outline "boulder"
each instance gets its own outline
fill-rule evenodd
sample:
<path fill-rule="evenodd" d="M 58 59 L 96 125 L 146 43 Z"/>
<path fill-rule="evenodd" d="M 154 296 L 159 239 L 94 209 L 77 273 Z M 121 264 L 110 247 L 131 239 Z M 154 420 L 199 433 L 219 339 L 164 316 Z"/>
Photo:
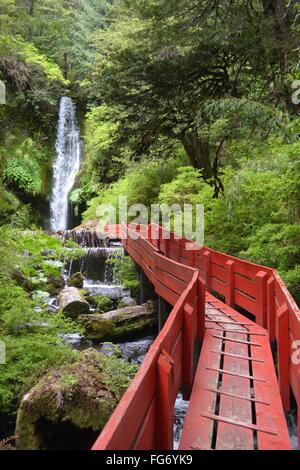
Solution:
<path fill-rule="evenodd" d="M 70 287 L 75 287 L 81 289 L 83 288 L 84 282 L 84 276 L 83 274 L 78 272 L 70 277 L 67 282 L 67 285 Z"/>
<path fill-rule="evenodd" d="M 80 315 L 84 315 L 89 314 L 90 310 L 90 306 L 88 302 L 84 299 L 80 290 L 74 287 L 67 287 L 59 294 L 59 303 L 60 311 L 66 316 L 72 318 L 76 318 Z"/>
<path fill-rule="evenodd" d="M 102 342 L 126 339 L 131 339 L 147 333 L 151 332 L 156 323 L 156 316 L 151 307 L 147 304 L 139 306 L 127 307 L 102 314 L 80 315 L 78 319 L 86 329 L 87 338 L 93 340 Z"/>
<path fill-rule="evenodd" d="M 128 296 L 127 296 L 121 299 L 118 305 L 118 309 L 128 307 L 132 307 L 137 305 L 137 303 L 132 297 Z"/>
<path fill-rule="evenodd" d="M 69 450 L 90 449 L 111 415 L 129 384 L 137 368 L 135 368 L 120 359 L 107 357 L 92 349 L 91 349 L 79 354 L 79 360 L 70 365 L 51 370 L 24 396 L 18 411 L 16 427 L 17 448 L 21 450 Z"/>

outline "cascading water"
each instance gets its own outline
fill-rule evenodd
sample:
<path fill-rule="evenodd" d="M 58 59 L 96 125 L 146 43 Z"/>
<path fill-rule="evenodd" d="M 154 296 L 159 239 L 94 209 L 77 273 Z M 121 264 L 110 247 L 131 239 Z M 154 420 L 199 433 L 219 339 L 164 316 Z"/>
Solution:
<path fill-rule="evenodd" d="M 80 137 L 80 133 L 76 118 L 76 108 L 72 100 L 68 97 L 63 97 L 60 102 L 59 118 L 57 130 L 56 151 L 56 158 L 53 167 L 53 185 L 50 206 L 50 228 L 54 231 L 61 231 L 68 229 L 68 196 L 74 185 L 77 174 L 80 168 L 81 154 L 82 145 Z"/>

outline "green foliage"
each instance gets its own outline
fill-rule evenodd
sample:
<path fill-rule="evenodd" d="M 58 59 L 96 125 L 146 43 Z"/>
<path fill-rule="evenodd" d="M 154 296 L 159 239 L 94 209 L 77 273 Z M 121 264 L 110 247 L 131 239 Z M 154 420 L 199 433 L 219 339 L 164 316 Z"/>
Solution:
<path fill-rule="evenodd" d="M 23 232 L 12 227 L 2 226 L 0 236 L 0 339 L 5 342 L 7 353 L 6 365 L 1 365 L 0 384 L 0 413 L 7 414 L 15 412 L 22 394 L 29 390 L 48 368 L 68 363 L 76 359 L 77 354 L 64 344 L 58 335 L 77 332 L 83 334 L 83 328 L 61 315 L 55 315 L 49 311 L 46 302 L 49 295 L 43 291 L 35 290 L 34 278 L 38 289 L 43 284 L 42 280 L 47 281 L 46 275 L 56 275 L 60 274 L 63 258 L 82 254 L 78 248 L 73 251 L 64 249 L 60 241 L 40 232 L 27 231 Z M 15 276 L 15 271 L 22 273 L 20 278 Z"/>
<path fill-rule="evenodd" d="M 7 161 L 4 166 L 3 177 L 5 182 L 10 186 L 22 191 L 27 194 L 35 195 L 41 192 L 42 167 L 46 156 L 41 153 L 41 149 L 38 149 L 32 139 L 29 138 L 24 140 L 20 145 L 18 141 L 14 147 L 15 143 L 12 138 L 12 143 L 7 142 L 3 150 L 6 152 L 7 150 L 12 149 L 9 158 L 3 152 L 0 152 L 0 156 Z"/>
<path fill-rule="evenodd" d="M 20 337 L 10 336 L 0 336 L 0 340 L 5 342 L 6 348 L 6 365 L 1 365 L 0 384 L 0 414 L 9 414 L 14 413 L 23 395 L 31 389 L 36 383 L 39 378 L 42 377 L 49 368 L 73 362 L 77 359 L 78 353 L 63 345 L 58 339 L 51 335 L 43 334 L 28 334 Z"/>
<path fill-rule="evenodd" d="M 131 258 L 127 256 L 123 256 L 115 255 L 107 261 L 113 266 L 116 282 L 123 286 L 125 290 L 126 289 L 130 290 L 133 297 L 137 297 L 139 290 L 139 283 L 140 285 L 139 276 L 139 270 L 137 265 Z"/>
<path fill-rule="evenodd" d="M 93 301 L 96 305 L 99 310 L 103 312 L 107 312 L 111 310 L 112 310 L 113 304 L 112 300 L 111 299 L 107 297 L 102 295 L 98 295 L 98 296 L 93 297 Z"/>
<path fill-rule="evenodd" d="M 145 160 L 137 165 L 132 165 L 127 171 L 125 176 L 121 178 L 116 182 L 112 184 L 110 188 L 100 191 L 100 195 L 89 202 L 89 208 L 84 214 L 84 219 L 89 220 L 97 217 L 101 215 L 98 211 L 99 205 L 110 205 L 114 207 L 119 218 L 119 197 L 127 197 L 128 208 L 135 204 L 143 204 L 148 206 L 156 201 L 161 185 L 171 181 L 176 172 L 176 168 L 181 164 L 179 158 L 171 158 L 165 161 L 160 161 L 156 159 L 152 160 Z M 138 215 L 133 214 L 131 218 L 134 219 Z M 108 218 L 108 222 L 115 222 Z"/>

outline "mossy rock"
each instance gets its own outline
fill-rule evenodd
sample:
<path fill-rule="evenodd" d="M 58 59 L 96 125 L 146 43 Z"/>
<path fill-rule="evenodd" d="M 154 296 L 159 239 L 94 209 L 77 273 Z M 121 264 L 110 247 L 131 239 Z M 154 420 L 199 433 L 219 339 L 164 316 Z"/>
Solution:
<path fill-rule="evenodd" d="M 118 305 L 118 309 L 128 307 L 132 307 L 137 305 L 137 304 L 136 300 L 131 297 L 125 297 L 121 299 Z"/>
<path fill-rule="evenodd" d="M 101 295 L 97 295 L 99 296 L 94 296 L 91 300 L 93 303 L 97 308 L 101 312 L 105 313 L 110 311 L 113 307 L 113 301 L 109 298 L 105 296 Z"/>
<path fill-rule="evenodd" d="M 151 332 L 156 324 L 157 320 L 155 313 L 150 309 L 147 304 L 141 306 L 129 307 L 102 314 L 93 314 L 81 316 L 78 317 L 78 321 L 85 327 L 87 338 L 93 340 L 101 342 L 135 338 L 143 334 L 147 334 Z"/>
<path fill-rule="evenodd" d="M 87 447 L 93 445 L 93 439 L 101 432 L 128 386 L 137 369 L 121 360 L 114 357 L 108 357 L 92 349 L 81 353 L 81 360 L 71 365 L 52 370 L 42 378 L 34 388 L 23 398 L 18 412 L 16 428 L 17 444 L 18 449 L 25 450 L 45 450 L 54 448 L 52 439 L 56 432 L 59 433 L 60 427 L 67 424 L 79 432 L 85 433 L 89 431 L 91 440 Z M 58 445 L 62 448 L 62 442 Z"/>
<path fill-rule="evenodd" d="M 83 274 L 78 272 L 70 277 L 67 282 L 67 285 L 70 287 L 75 287 L 81 289 L 83 288 L 84 283 L 84 279 L 85 279 Z"/>

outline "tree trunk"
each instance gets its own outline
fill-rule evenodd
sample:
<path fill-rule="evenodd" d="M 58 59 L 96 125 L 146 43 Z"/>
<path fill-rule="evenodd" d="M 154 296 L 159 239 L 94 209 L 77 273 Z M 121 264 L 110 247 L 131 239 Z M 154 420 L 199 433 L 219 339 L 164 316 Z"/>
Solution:
<path fill-rule="evenodd" d="M 198 135 L 196 131 L 190 131 L 185 132 L 180 139 L 190 159 L 192 165 L 196 168 L 201 169 L 204 179 L 210 179 L 213 175 L 212 166 L 210 160 L 209 143 L 208 138 L 202 138 Z"/>
<path fill-rule="evenodd" d="M 68 317 L 72 318 L 76 318 L 80 315 L 89 313 L 90 309 L 89 303 L 85 301 L 82 296 L 80 290 L 74 287 L 69 287 L 64 289 L 61 293 L 59 297 L 59 304 L 61 312 L 65 314 Z"/>
<path fill-rule="evenodd" d="M 265 16 L 273 20 L 274 24 L 274 31 L 275 45 L 277 60 L 280 71 L 282 84 L 283 84 L 285 100 L 289 109 L 291 105 L 291 100 L 290 91 L 285 83 L 285 78 L 288 71 L 288 49 L 290 30 L 289 19 L 288 21 L 287 11 L 284 0 L 262 0 L 263 7 Z"/>

